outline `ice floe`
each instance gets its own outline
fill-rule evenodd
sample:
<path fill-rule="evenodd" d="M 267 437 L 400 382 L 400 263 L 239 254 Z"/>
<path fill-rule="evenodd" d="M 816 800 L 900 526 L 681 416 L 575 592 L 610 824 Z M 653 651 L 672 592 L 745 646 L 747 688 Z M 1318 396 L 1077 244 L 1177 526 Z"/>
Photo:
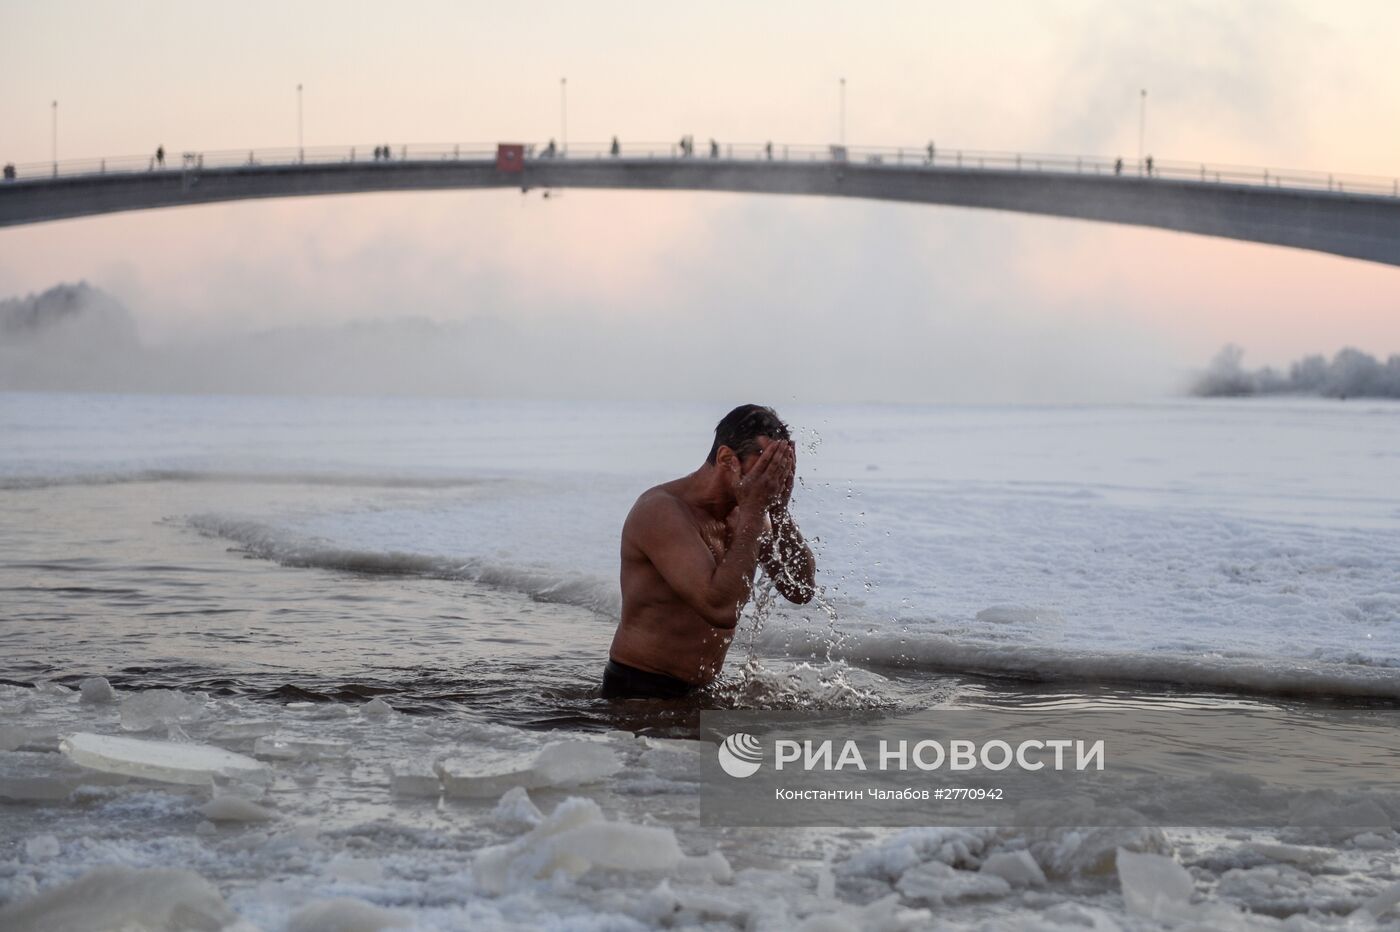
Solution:
<path fill-rule="evenodd" d="M 60 744 L 61 752 L 78 765 L 98 771 L 170 783 L 197 785 L 211 785 L 215 778 L 256 777 L 266 770 L 265 765 L 251 758 L 215 746 L 148 740 L 88 733 L 76 733 L 63 739 Z"/>

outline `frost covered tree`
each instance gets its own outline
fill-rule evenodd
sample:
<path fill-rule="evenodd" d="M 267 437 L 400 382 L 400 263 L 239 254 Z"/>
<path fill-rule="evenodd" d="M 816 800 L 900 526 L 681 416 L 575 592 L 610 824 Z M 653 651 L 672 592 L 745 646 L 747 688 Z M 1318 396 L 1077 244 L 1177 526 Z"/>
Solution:
<path fill-rule="evenodd" d="M 1368 354 L 1350 347 L 1340 350 L 1330 363 L 1320 354 L 1309 355 L 1293 363 L 1286 375 L 1270 367 L 1251 372 L 1242 366 L 1243 350 L 1235 344 L 1229 344 L 1221 349 L 1195 381 L 1191 393 L 1206 397 L 1223 397 L 1262 394 L 1311 394 L 1337 398 L 1362 397 L 1400 398 L 1400 354 L 1392 354 L 1384 364 Z"/>
<path fill-rule="evenodd" d="M 1242 368 L 1243 349 L 1236 344 L 1228 344 L 1220 350 L 1197 380 L 1193 388 L 1193 394 L 1209 397 L 1241 396 L 1255 394 L 1257 390 L 1254 378 Z"/>

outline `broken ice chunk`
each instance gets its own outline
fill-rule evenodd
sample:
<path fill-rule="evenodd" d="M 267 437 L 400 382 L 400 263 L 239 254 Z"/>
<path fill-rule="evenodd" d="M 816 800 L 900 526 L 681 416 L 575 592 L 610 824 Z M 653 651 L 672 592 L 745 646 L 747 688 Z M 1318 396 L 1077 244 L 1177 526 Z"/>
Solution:
<path fill-rule="evenodd" d="M 622 747 L 645 747 L 647 739 L 643 736 L 629 731 L 613 729 L 602 734 L 603 739 L 614 743 Z"/>
<path fill-rule="evenodd" d="M 1385 913 L 1400 904 L 1400 881 L 1397 881 L 1366 901 L 1361 907 L 1352 914 L 1356 919 L 1377 919 Z"/>
<path fill-rule="evenodd" d="M 1365 832 L 1351 838 L 1351 844 L 1357 848 L 1373 850 L 1385 850 L 1395 846 L 1392 840 L 1384 835 L 1373 832 Z"/>
<path fill-rule="evenodd" d="M 1044 822 L 1032 823 L 1046 827 L 1028 830 L 1025 835 L 1029 850 L 1048 877 L 1058 878 L 1109 875 L 1116 870 L 1118 850 L 1163 854 L 1171 850 L 1161 828 L 1140 826 L 1128 821 L 1116 823 L 1119 827 L 1073 828 Z M 1072 801 L 1062 799 L 1060 814 L 1095 811 L 1092 806 L 1083 807 Z M 1097 824 L 1087 820 L 1081 824 L 1087 826 Z M 1111 810 L 1126 813 L 1130 810 Z"/>
<path fill-rule="evenodd" d="M 248 757 L 213 746 L 148 740 L 77 732 L 60 742 L 60 750 L 76 764 L 100 771 L 176 784 L 207 785 L 216 777 L 257 776 L 267 769 L 265 764 Z"/>
<path fill-rule="evenodd" d="M 372 859 L 355 857 L 349 854 L 341 853 L 332 858 L 326 868 L 329 876 L 343 882 L 370 885 L 382 883 L 384 876 L 384 869 L 381 863 Z"/>
<path fill-rule="evenodd" d="M 1156 854 L 1139 854 L 1120 847 L 1117 852 L 1117 867 L 1125 903 L 1129 911 L 1153 919 L 1167 919 L 1180 918 L 1189 912 L 1190 899 L 1194 889 L 1194 882 L 1189 872 L 1172 858 Z"/>
<path fill-rule="evenodd" d="M 178 929 L 188 932 L 226 929 L 238 919 L 214 886 L 191 871 L 160 869 L 143 870 L 124 867 L 101 867 L 74 881 L 52 888 L 22 902 L 0 908 L 0 927 L 10 932 L 51 932 L 57 930 L 124 929 Z"/>
<path fill-rule="evenodd" d="M 437 798 L 442 792 L 443 788 L 437 772 L 430 763 L 418 758 L 392 762 L 388 768 L 392 793 L 402 796 Z"/>
<path fill-rule="evenodd" d="M 494 797 L 515 786 L 533 789 L 548 787 L 572 787 L 606 778 L 621 769 L 621 763 L 615 751 L 602 743 L 586 740 L 567 740 L 550 744 L 533 755 L 523 751 L 483 750 L 470 757 L 448 758 L 435 766 L 449 796 L 472 798 Z"/>
<path fill-rule="evenodd" d="M 1046 882 L 1045 874 L 1033 857 L 1025 850 L 1013 852 L 999 852 L 991 855 L 985 859 L 980 868 L 982 873 L 1002 878 L 1014 887 L 1043 886 Z"/>
<path fill-rule="evenodd" d="M 722 883 L 732 882 L 734 874 L 732 867 L 721 851 L 714 850 L 703 856 L 685 856 L 677 867 L 677 875 L 698 880 L 706 880 Z"/>
<path fill-rule="evenodd" d="M 439 762 L 435 766 L 447 795 L 456 797 L 481 798 L 498 796 L 514 786 L 534 786 L 534 773 L 532 769 L 533 758 L 529 753 L 484 749 L 467 758 L 450 758 Z"/>
<path fill-rule="evenodd" d="M 998 876 L 957 869 L 939 861 L 927 861 L 905 871 L 895 886 L 907 900 L 934 905 L 942 905 L 968 899 L 1002 896 L 1010 893 L 1012 887 L 1006 880 Z"/>
<path fill-rule="evenodd" d="M 225 741 L 238 741 L 258 738 L 273 733 L 277 726 L 275 722 L 270 720 L 245 720 L 228 722 L 217 725 L 209 734 L 210 740 Z"/>
<path fill-rule="evenodd" d="M 685 740 L 676 740 L 663 743 L 656 741 L 650 742 L 640 759 L 640 771 L 663 780 L 695 782 L 702 772 L 703 761 L 708 760 L 708 756 L 703 757 L 692 745 L 702 743 Z M 706 745 L 713 755 L 713 745 Z"/>
<path fill-rule="evenodd" d="M 317 901 L 302 906 L 289 918 L 287 928 L 288 932 L 325 932 L 329 930 L 383 930 L 408 927 L 412 924 L 408 916 L 378 907 L 363 901 L 345 897 L 338 897 L 333 899 Z"/>
<path fill-rule="evenodd" d="M 61 757 L 48 753 L 12 751 L 0 753 L 0 799 L 38 802 L 66 799 L 83 781 L 84 771 Z"/>
<path fill-rule="evenodd" d="M 905 829 L 871 846 L 858 851 L 836 868 L 836 873 L 845 876 L 877 878 L 892 883 L 918 864 L 932 860 L 950 865 L 970 862 L 980 855 L 992 836 L 991 830 L 949 827 L 921 827 Z"/>
<path fill-rule="evenodd" d="M 253 801 L 237 795 L 222 795 L 216 797 L 199 808 L 200 813 L 213 822 L 255 822 L 270 821 L 277 818 L 277 813 Z"/>
<path fill-rule="evenodd" d="M 0 751 L 28 750 L 53 752 L 57 749 L 58 731 L 55 727 L 39 725 L 0 725 Z"/>
<path fill-rule="evenodd" d="M 201 703 L 180 693 L 164 689 L 152 689 L 128 695 L 120 704 L 121 727 L 128 731 L 146 731 L 161 725 L 190 721 L 199 717 L 203 711 Z"/>
<path fill-rule="evenodd" d="M 543 815 L 530 798 L 527 790 L 523 787 L 518 786 L 509 790 L 501 797 L 491 815 L 491 821 L 501 828 L 509 830 L 524 830 L 532 828 L 542 821 Z"/>
<path fill-rule="evenodd" d="M 486 892 L 499 893 L 518 883 L 559 874 L 575 878 L 593 867 L 629 871 L 671 871 L 685 858 L 671 829 L 606 821 L 596 802 L 572 796 L 558 805 L 553 812 L 527 834 L 508 844 L 485 848 L 478 853 L 473 870 L 477 882 Z"/>
<path fill-rule="evenodd" d="M 1252 851 L 1272 860 L 1298 865 L 1312 871 L 1334 857 L 1337 852 L 1329 849 L 1260 841 L 1251 841 L 1243 846 L 1245 850 Z"/>
<path fill-rule="evenodd" d="M 338 739 L 316 739 L 297 736 L 285 736 L 273 735 L 258 738 L 255 742 L 253 752 L 258 757 L 280 760 L 320 760 L 341 758 L 349 754 L 350 742 Z"/>
<path fill-rule="evenodd" d="M 71 695 L 74 690 L 61 684 L 46 680 L 40 680 L 33 683 L 36 694 L 54 697 L 66 697 Z"/>
<path fill-rule="evenodd" d="M 386 721 L 394 715 L 395 710 L 383 699 L 377 697 L 361 706 L 361 713 L 364 718 L 373 721 Z"/>
<path fill-rule="evenodd" d="M 102 677 L 91 677 L 80 681 L 81 702 L 89 704 L 110 704 L 117 701 L 117 694 L 106 678 Z"/>
<path fill-rule="evenodd" d="M 615 751 L 603 744 L 586 740 L 566 740 L 549 744 L 539 752 L 532 766 L 539 785 L 563 787 L 571 787 L 604 779 L 618 772 L 621 768 L 621 763 Z"/>
<path fill-rule="evenodd" d="M 33 862 L 55 858 L 60 854 L 60 845 L 55 835 L 47 834 L 26 839 L 24 846 L 26 860 Z"/>

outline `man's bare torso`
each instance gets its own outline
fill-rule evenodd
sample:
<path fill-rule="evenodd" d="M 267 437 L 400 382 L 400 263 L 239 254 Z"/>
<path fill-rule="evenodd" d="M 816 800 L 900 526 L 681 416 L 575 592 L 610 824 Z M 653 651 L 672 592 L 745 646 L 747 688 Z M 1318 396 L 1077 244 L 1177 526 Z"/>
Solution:
<path fill-rule="evenodd" d="M 621 545 L 622 616 L 609 653 L 614 660 L 645 671 L 665 674 L 698 686 L 709 683 L 720 674 L 735 629 L 715 627 L 680 597 L 637 543 L 656 507 L 681 507 L 718 563 L 729 550 L 734 527 L 703 510 L 685 503 L 676 493 L 683 480 L 678 479 L 649 489 L 639 497 L 623 526 Z"/>

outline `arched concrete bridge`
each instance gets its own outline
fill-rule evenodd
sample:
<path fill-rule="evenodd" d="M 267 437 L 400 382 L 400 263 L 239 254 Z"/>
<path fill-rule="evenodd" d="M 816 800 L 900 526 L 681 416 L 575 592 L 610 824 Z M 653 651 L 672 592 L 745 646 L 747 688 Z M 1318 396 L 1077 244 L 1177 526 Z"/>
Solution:
<path fill-rule="evenodd" d="M 1311 250 L 1400 266 L 1400 184 L 1393 180 L 1166 162 L 1124 165 L 1100 158 L 892 149 L 767 146 L 717 147 L 690 157 L 673 147 L 574 147 L 566 154 L 530 153 L 514 165 L 499 165 L 495 146 L 405 146 L 376 159 L 370 147 L 244 153 L 188 153 L 164 167 L 148 157 L 18 166 L 14 178 L 0 182 L 0 227 L 119 212 L 247 199 L 390 191 L 490 188 L 589 188 L 706 191 L 844 197 L 998 210 L 1134 225 Z"/>

